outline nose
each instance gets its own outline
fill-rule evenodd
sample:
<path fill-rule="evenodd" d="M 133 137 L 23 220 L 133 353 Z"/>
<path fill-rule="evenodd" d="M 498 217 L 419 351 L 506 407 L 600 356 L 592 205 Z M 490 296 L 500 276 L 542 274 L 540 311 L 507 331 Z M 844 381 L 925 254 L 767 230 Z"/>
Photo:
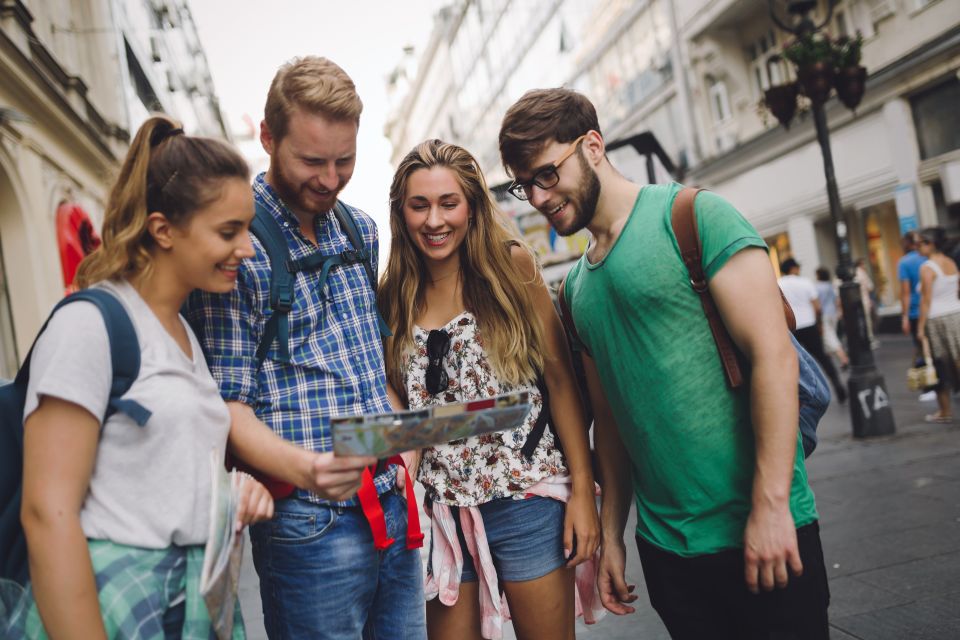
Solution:
<path fill-rule="evenodd" d="M 438 228 L 444 224 L 444 219 L 439 205 L 434 204 L 429 207 L 425 223 L 428 228 Z"/>
<path fill-rule="evenodd" d="M 250 236 L 250 232 L 238 234 L 238 238 L 240 239 L 239 244 L 236 248 L 235 251 L 236 256 L 240 259 L 244 259 L 254 257 L 255 253 Z"/>
<path fill-rule="evenodd" d="M 317 173 L 317 180 L 323 188 L 329 191 L 334 191 L 338 188 L 340 180 L 335 163 L 328 163 L 327 165 L 319 169 Z"/>
<path fill-rule="evenodd" d="M 534 208 L 539 210 L 545 204 L 549 197 L 549 189 L 544 189 L 533 183 L 530 188 L 530 194 L 529 201 Z"/>

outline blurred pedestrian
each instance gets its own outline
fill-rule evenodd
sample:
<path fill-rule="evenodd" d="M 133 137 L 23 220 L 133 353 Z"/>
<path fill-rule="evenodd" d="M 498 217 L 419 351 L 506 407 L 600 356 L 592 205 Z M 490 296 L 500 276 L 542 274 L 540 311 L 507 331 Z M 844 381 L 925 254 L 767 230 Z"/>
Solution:
<path fill-rule="evenodd" d="M 268 474 L 276 502 L 274 520 L 251 527 L 252 552 L 259 579 L 266 631 L 270 638 L 424 638 L 426 633 L 419 546 L 423 542 L 415 522 L 408 522 L 407 504 L 397 490 L 406 472 L 368 458 L 334 457 L 330 421 L 332 417 L 391 412 L 373 278 L 378 254 L 377 226 L 367 214 L 337 200 L 354 172 L 362 102 L 350 77 L 329 59 L 310 56 L 292 60 L 278 70 L 268 91 L 260 140 L 271 161 L 268 170 L 254 178 L 253 191 L 258 221 L 279 234 L 279 263 L 292 272 L 292 292 L 273 291 L 271 257 L 262 238 L 253 237 L 255 255 L 241 265 L 237 289 L 222 295 L 200 293 L 190 298 L 188 315 L 211 360 L 211 370 L 230 409 L 237 434 L 230 440 L 239 459 Z M 265 446 L 271 430 L 287 440 L 286 447 Z M 362 252 L 351 239 L 350 220 L 363 244 Z M 283 293 L 289 295 L 286 306 L 278 303 Z M 270 321 L 281 316 L 285 325 Z"/>
<path fill-rule="evenodd" d="M 798 427 L 798 359 L 787 330 L 775 275 L 762 238 L 736 209 L 716 194 L 702 191 L 693 201 L 702 249 L 702 264 L 720 317 L 752 373 L 750 383 L 730 388 L 702 304 L 679 253 L 671 222 L 672 205 L 682 186 L 675 184 L 641 186 L 626 179 L 610 164 L 594 107 L 585 96 L 567 89 L 530 90 L 506 112 L 499 135 L 501 159 L 514 180 L 509 192 L 534 206 L 563 237 L 587 227 L 594 239 L 565 279 L 563 297 L 587 355 L 583 357 L 594 415 L 595 439 L 602 486 L 600 592 L 606 608 L 617 614 L 632 613 L 635 598 L 625 580 L 624 530 L 633 486 L 637 511 L 636 541 L 651 602 L 674 638 L 794 636 L 812 639 L 828 637 L 827 606 L 829 598 L 813 495 L 808 485 Z"/>
<path fill-rule="evenodd" d="M 957 390 L 960 379 L 958 368 L 960 361 L 960 300 L 958 296 L 958 269 L 953 260 L 943 252 L 946 242 L 946 231 L 941 227 L 929 227 L 920 232 L 919 252 L 928 259 L 920 268 L 920 303 L 917 334 L 928 341 L 939 379 L 937 391 L 938 411 L 926 416 L 926 421 L 934 423 L 952 423 L 952 410 L 951 393 Z"/>
<path fill-rule="evenodd" d="M 817 361 L 833 385 L 836 399 L 842 403 L 846 401 L 847 394 L 842 381 L 831 358 L 825 353 L 823 338 L 824 324 L 821 317 L 821 307 L 817 288 L 812 281 L 799 275 L 800 267 L 799 263 L 791 257 L 780 263 L 781 275 L 779 285 L 795 314 L 796 326 L 794 333 L 798 341 Z"/>
<path fill-rule="evenodd" d="M 855 273 L 854 280 L 860 285 L 861 300 L 863 307 L 865 317 L 868 341 L 871 349 L 875 349 L 879 347 L 879 342 L 875 337 L 875 331 L 874 327 L 876 320 L 876 311 L 874 302 L 875 296 L 875 285 L 866 267 L 866 261 L 862 258 L 858 258 L 855 262 Z"/>
<path fill-rule="evenodd" d="M 837 326 L 841 312 L 836 287 L 831 275 L 830 270 L 825 267 L 819 267 L 816 272 L 817 278 L 816 287 L 820 309 L 823 343 L 826 351 L 836 356 L 841 365 L 841 369 L 846 369 L 849 365 L 849 360 L 837 334 Z"/>
<path fill-rule="evenodd" d="M 124 397 L 127 404 L 101 422 L 111 395 L 111 353 L 104 320 L 92 302 L 74 302 L 57 311 L 33 350 L 25 411 L 22 519 L 29 549 L 30 591 L 13 637 L 163 637 L 208 638 L 213 634 L 205 603 L 199 594 L 199 578 L 210 525 L 211 449 L 222 462 L 231 426 L 229 413 L 210 374 L 201 347 L 179 311 L 192 289 L 226 293 L 235 287 L 239 263 L 253 253 L 246 231 L 254 214 L 247 165 L 235 149 L 220 141 L 187 136 L 173 120 L 157 115 L 142 124 L 123 163 L 104 214 L 102 245 L 78 266 L 76 285 L 102 289 L 119 298 L 134 324 L 140 345 L 140 373 Z M 273 502 L 263 485 L 246 477 L 237 518 L 238 526 L 271 517 Z M 141 427 L 125 412 L 134 400 L 152 412 Z M 237 606 L 233 637 L 244 637 Z"/>
<path fill-rule="evenodd" d="M 427 619 L 430 638 L 497 638 L 504 614 L 497 585 L 502 586 L 518 638 L 573 638 L 575 603 L 573 567 L 591 560 L 600 540 L 585 420 L 561 323 L 530 249 L 513 238 L 501 223 L 476 160 L 464 148 L 433 139 L 417 145 L 399 164 L 390 192 L 392 248 L 378 297 L 396 334 L 386 341 L 388 375 L 411 409 L 480 400 L 511 391 L 528 391 L 533 407 L 519 428 L 423 449 L 419 474 L 431 513 L 433 534 L 427 584 Z M 590 562 L 585 573 L 595 579 L 595 565 Z"/>

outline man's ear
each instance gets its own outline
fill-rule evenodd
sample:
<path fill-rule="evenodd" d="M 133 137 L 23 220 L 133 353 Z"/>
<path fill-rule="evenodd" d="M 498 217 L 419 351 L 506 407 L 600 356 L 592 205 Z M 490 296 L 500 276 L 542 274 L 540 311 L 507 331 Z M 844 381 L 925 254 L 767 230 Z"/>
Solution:
<path fill-rule="evenodd" d="M 273 156 L 275 141 L 264 119 L 260 124 L 260 139 L 262 147 L 267 154 Z"/>
<path fill-rule="evenodd" d="M 151 236 L 158 247 L 162 249 L 170 249 L 172 246 L 172 239 L 173 227 L 169 221 L 163 213 L 156 211 L 148 214 L 147 221 L 147 232 Z"/>
<path fill-rule="evenodd" d="M 595 165 L 599 163 L 605 156 L 605 142 L 600 133 L 594 130 L 591 130 L 587 132 L 582 144 L 591 163 Z"/>

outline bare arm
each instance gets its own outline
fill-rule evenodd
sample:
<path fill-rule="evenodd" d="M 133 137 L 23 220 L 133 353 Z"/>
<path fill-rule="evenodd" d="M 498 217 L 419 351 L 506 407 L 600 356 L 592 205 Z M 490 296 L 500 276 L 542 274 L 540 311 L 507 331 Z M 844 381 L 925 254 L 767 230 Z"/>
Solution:
<path fill-rule="evenodd" d="M 371 457 L 335 457 L 333 453 L 319 453 L 308 451 L 281 438 L 257 418 L 252 408 L 240 402 L 232 401 L 227 403 L 231 416 L 231 426 L 228 443 L 231 451 L 248 465 L 273 477 L 318 494 L 324 498 L 337 501 L 351 498 L 360 487 L 363 469 L 376 463 L 376 459 Z"/>
<path fill-rule="evenodd" d="M 631 484 L 631 462 L 619 435 L 613 415 L 601 385 L 597 370 L 592 358 L 583 354 L 584 370 L 594 416 L 594 440 L 598 462 L 599 481 L 602 487 L 601 502 L 601 559 L 598 574 L 598 584 L 601 600 L 605 608 L 618 615 L 633 613 L 635 609 L 627 604 L 636 600 L 637 596 L 631 594 L 635 586 L 627 585 L 625 578 L 626 551 L 624 541 L 624 531 L 633 494 Z"/>
<path fill-rule="evenodd" d="M 515 261 L 528 278 L 528 291 L 542 325 L 545 351 L 543 376 L 549 393 L 549 407 L 551 419 L 562 445 L 572 481 L 572 496 L 566 510 L 564 538 L 565 555 L 570 555 L 576 538 L 576 553 L 569 558 L 568 567 L 584 562 L 593 555 L 599 544 L 599 521 L 596 508 L 594 479 L 589 454 L 588 429 L 579 390 L 576 385 L 571 358 L 563 327 L 548 291 L 530 255 L 516 246 L 512 252 Z"/>
<path fill-rule="evenodd" d="M 99 434 L 99 421 L 79 405 L 44 395 L 38 408 L 28 418 L 24 426 L 24 474 L 21 518 L 28 543 L 30 572 L 34 597 L 45 628 L 51 638 L 105 638 L 106 634 L 100 612 L 97 589 L 86 539 L 80 523 L 80 511 L 87 492 L 94 464 Z"/>
<path fill-rule="evenodd" d="M 910 331 L 909 314 L 911 293 L 909 280 L 900 280 L 900 298 L 902 310 L 902 318 L 901 327 L 904 335 L 909 335 Z"/>
<path fill-rule="evenodd" d="M 798 429 L 798 363 L 796 353 L 789 339 L 776 280 L 766 253 L 759 248 L 747 248 L 735 254 L 710 281 L 710 290 L 732 339 L 750 362 L 752 370 L 750 386 L 751 413 L 756 445 L 756 456 L 752 494 L 752 505 L 744 535 L 746 584 L 751 591 L 787 586 L 788 578 L 787 565 L 798 575 L 802 572 L 793 520 L 789 504 Z"/>
<path fill-rule="evenodd" d="M 926 334 L 925 328 L 928 320 L 932 297 L 932 286 L 936 275 L 932 268 L 923 264 L 920 269 L 920 278 L 921 294 L 918 325 L 918 337 L 924 337 Z"/>

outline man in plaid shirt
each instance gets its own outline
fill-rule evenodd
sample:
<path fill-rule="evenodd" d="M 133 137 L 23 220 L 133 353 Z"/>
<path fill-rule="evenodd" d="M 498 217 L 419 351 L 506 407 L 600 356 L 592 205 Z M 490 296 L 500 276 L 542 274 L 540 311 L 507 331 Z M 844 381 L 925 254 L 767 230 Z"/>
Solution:
<path fill-rule="evenodd" d="M 363 263 L 337 265 L 321 283 L 319 270 L 296 272 L 292 308 L 289 313 L 288 360 L 279 357 L 280 346 L 275 339 L 261 365 L 255 355 L 270 314 L 270 261 L 262 244 L 253 236 L 256 255 L 239 266 L 236 290 L 224 295 L 194 293 L 188 314 L 233 417 L 230 450 L 247 464 L 297 488 L 287 497 L 276 501 L 274 520 L 250 528 L 254 560 L 259 577 L 266 630 L 271 638 L 426 638 L 420 554 L 400 542 L 381 550 L 376 549 L 370 525 L 356 497 L 361 469 L 377 461 L 364 458 L 333 458 L 330 417 L 390 411 L 375 295 Z M 281 66 L 270 87 L 260 139 L 270 158 L 270 168 L 255 179 L 254 198 L 282 228 L 292 260 L 314 254 L 333 255 L 354 248 L 332 209 L 355 168 L 356 138 L 362 105 L 352 81 L 340 67 L 325 58 L 305 57 Z M 407 535 L 407 506 L 396 490 L 397 468 L 390 465 L 373 479 L 389 537 L 402 541 Z M 374 221 L 352 206 L 350 211 L 376 265 L 378 240 Z M 263 437 L 265 425 L 286 440 L 282 445 Z"/>

